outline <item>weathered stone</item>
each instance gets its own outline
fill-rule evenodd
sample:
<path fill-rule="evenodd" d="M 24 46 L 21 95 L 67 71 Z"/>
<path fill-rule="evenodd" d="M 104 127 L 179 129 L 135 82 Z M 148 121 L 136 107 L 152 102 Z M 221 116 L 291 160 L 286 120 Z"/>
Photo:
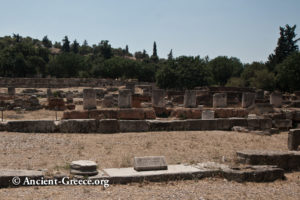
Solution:
<path fill-rule="evenodd" d="M 72 104 L 73 102 L 73 93 L 72 92 L 68 92 L 67 94 L 66 92 L 66 101 L 68 104 Z"/>
<path fill-rule="evenodd" d="M 144 157 L 134 157 L 134 169 L 137 171 L 145 171 L 162 170 L 167 170 L 168 168 L 166 161 L 164 156 L 148 156 Z"/>
<path fill-rule="evenodd" d="M 258 114 L 270 113 L 274 112 L 273 106 L 269 103 L 256 103 L 255 106 L 255 113 Z"/>
<path fill-rule="evenodd" d="M 191 180 L 203 178 L 207 177 L 211 177 L 219 173 L 220 170 L 216 169 L 209 169 L 203 168 L 199 169 L 193 166 L 185 165 L 181 164 L 179 165 L 168 165 L 168 170 L 145 171 L 137 171 L 132 168 L 116 168 L 104 169 L 103 171 L 108 175 L 110 180 L 110 184 L 113 183 L 122 183 L 122 184 L 134 182 L 154 181 L 156 182 L 176 180 Z"/>
<path fill-rule="evenodd" d="M 132 104 L 131 106 L 132 98 L 132 90 L 128 89 L 121 89 L 123 90 L 119 90 L 118 103 L 118 107 L 121 108 L 131 108 Z"/>
<path fill-rule="evenodd" d="M 155 111 L 155 115 L 158 117 L 162 118 L 166 118 L 170 116 L 172 110 L 170 109 L 165 108 L 167 107 L 153 107 L 154 111 Z"/>
<path fill-rule="evenodd" d="M 276 119 L 272 121 L 273 125 L 273 127 L 278 128 L 282 130 L 287 130 L 291 128 L 292 128 L 292 120 L 286 119 Z"/>
<path fill-rule="evenodd" d="M 245 127 L 237 126 L 233 126 L 232 129 L 232 131 L 238 132 L 242 132 L 246 133 L 250 132 L 248 131 L 250 130 Z"/>
<path fill-rule="evenodd" d="M 81 171 L 96 171 L 97 169 L 97 165 L 94 161 L 84 160 L 78 160 L 76 161 L 72 161 L 70 164 L 70 168 L 73 169 Z"/>
<path fill-rule="evenodd" d="M 78 119 L 74 120 L 63 120 L 59 121 L 58 126 L 59 132 L 66 133 L 93 133 L 97 132 L 98 127 L 98 123 L 96 120 L 92 119 Z"/>
<path fill-rule="evenodd" d="M 127 82 L 125 87 L 127 87 L 125 88 L 131 90 L 131 94 L 135 94 L 135 84 L 137 83 L 133 82 Z"/>
<path fill-rule="evenodd" d="M 300 129 L 291 129 L 289 130 L 288 139 L 288 149 L 293 151 L 294 150 L 298 150 L 298 146 L 300 145 Z"/>
<path fill-rule="evenodd" d="M 24 121 L 18 120 L 20 121 L 8 121 L 7 124 L 7 131 L 12 132 L 22 132 L 41 133 L 50 133 L 55 131 L 56 129 L 56 127 L 54 121 L 48 120 L 30 120 Z"/>
<path fill-rule="evenodd" d="M 119 120 L 120 132 L 145 132 L 150 130 L 150 125 L 147 121 L 141 120 Z"/>
<path fill-rule="evenodd" d="M 105 133 L 114 133 L 119 132 L 119 125 L 118 120 L 114 119 L 102 119 L 104 120 L 100 120 L 99 123 L 98 131 L 96 132 Z"/>
<path fill-rule="evenodd" d="M 242 106 L 243 108 L 247 108 L 252 107 L 255 103 L 255 95 L 257 94 L 253 93 L 243 93 L 242 98 Z"/>
<path fill-rule="evenodd" d="M 0 189 L 1 187 L 16 186 L 23 186 L 24 182 L 26 178 L 32 180 L 39 180 L 44 177 L 44 173 L 42 171 L 30 170 L 15 170 L 5 169 L 1 169 L 0 172 Z M 20 180 L 18 183 L 18 179 L 17 179 L 13 181 L 14 176 L 15 177 L 18 177 Z"/>
<path fill-rule="evenodd" d="M 165 107 L 165 91 L 161 89 L 155 89 L 157 90 L 153 90 L 152 93 L 152 106 L 155 107 Z"/>
<path fill-rule="evenodd" d="M 236 167 L 237 168 L 229 168 L 223 169 L 223 175 L 227 180 L 231 180 L 239 182 L 243 182 L 247 181 L 252 182 L 269 182 L 274 181 L 278 179 L 283 179 L 284 177 L 284 170 L 275 166 L 262 165 L 260 166 L 248 166 L 240 168 Z"/>
<path fill-rule="evenodd" d="M 97 108 L 96 97 L 96 93 L 94 89 L 88 88 L 90 89 L 83 89 L 83 108 L 86 110 L 96 109 Z"/>
<path fill-rule="evenodd" d="M 102 104 L 102 108 L 110 108 L 114 106 L 114 99 L 112 95 L 108 94 L 106 94 L 103 99 Z"/>
<path fill-rule="evenodd" d="M 8 87 L 8 95 L 13 96 L 14 96 L 16 92 L 14 87 Z"/>
<path fill-rule="evenodd" d="M 152 121 L 148 121 L 148 122 L 150 126 L 150 131 L 178 131 L 189 130 L 188 127 L 188 125 L 186 121 L 182 120 L 163 121 L 159 120 L 150 120 Z"/>
<path fill-rule="evenodd" d="M 47 98 L 53 97 L 53 94 L 51 89 L 49 87 L 47 90 Z"/>
<path fill-rule="evenodd" d="M 196 90 L 185 90 L 184 101 L 184 107 L 189 108 L 195 108 L 196 106 Z"/>
<path fill-rule="evenodd" d="M 214 119 L 215 112 L 211 110 L 204 110 L 202 111 L 202 115 L 201 119 L 206 120 Z"/>
<path fill-rule="evenodd" d="M 273 151 L 268 151 L 264 150 L 260 151 L 256 150 L 248 150 L 244 151 L 239 151 L 237 152 L 238 160 L 243 163 L 254 165 L 275 165 L 286 170 L 296 170 L 300 169 L 300 152 L 292 151 L 287 152 Z"/>
<path fill-rule="evenodd" d="M 214 108 L 215 114 L 215 118 L 224 118 L 241 117 L 247 117 L 247 116 L 249 112 L 247 109 L 239 108 L 216 108 L 215 110 Z"/>
<path fill-rule="evenodd" d="M 201 109 L 197 108 L 178 108 L 174 109 L 171 109 L 171 112 L 170 117 L 174 117 L 180 119 L 201 119 L 202 111 Z"/>
<path fill-rule="evenodd" d="M 88 119 L 89 117 L 89 112 L 87 111 L 67 111 L 63 113 L 63 115 L 62 119 Z"/>
<path fill-rule="evenodd" d="M 83 171 L 72 169 L 70 170 L 70 174 L 81 176 L 94 176 L 98 174 L 99 172 L 97 170 L 91 171 Z"/>
<path fill-rule="evenodd" d="M 275 107 L 281 107 L 282 105 L 282 94 L 278 92 L 273 92 L 270 96 L 270 104 L 274 106 Z"/>
<path fill-rule="evenodd" d="M 48 104 L 47 109 L 54 110 L 62 111 L 66 109 L 65 103 L 63 98 L 58 98 L 59 97 L 55 98 L 48 98 Z"/>
<path fill-rule="evenodd" d="M 135 120 L 140 120 L 145 119 L 145 117 L 143 109 L 123 109 L 119 110 L 118 114 L 118 118 L 120 119 Z"/>
<path fill-rule="evenodd" d="M 213 107 L 216 108 L 222 108 L 227 107 L 227 94 L 225 93 L 215 93 L 213 96 Z"/>

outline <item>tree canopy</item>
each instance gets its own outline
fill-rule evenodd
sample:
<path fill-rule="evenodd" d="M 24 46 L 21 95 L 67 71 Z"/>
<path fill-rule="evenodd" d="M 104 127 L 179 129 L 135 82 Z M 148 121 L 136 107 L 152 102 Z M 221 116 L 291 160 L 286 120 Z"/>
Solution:
<path fill-rule="evenodd" d="M 8 36 L 0 37 L 0 77 L 87 77 L 122 79 L 129 79 L 133 78 L 141 81 L 156 82 L 158 86 L 162 88 L 185 89 L 191 89 L 198 86 L 220 85 L 246 87 L 254 87 L 269 90 L 277 89 L 284 91 L 291 91 L 300 90 L 300 56 L 295 31 L 297 25 L 291 26 L 287 25 L 284 27 L 280 27 L 280 33 L 274 53 L 270 55 L 266 63 L 260 62 L 256 62 L 243 64 L 238 58 L 234 57 L 221 56 L 211 59 L 207 56 L 203 58 L 199 56 L 184 56 L 174 57 L 172 48 L 166 58 L 159 58 L 157 43 L 153 42 L 153 51 L 151 57 L 144 49 L 133 53 L 130 52 L 127 44 L 124 48 L 113 48 L 108 40 L 101 40 L 99 44 L 89 45 L 86 40 L 80 45 L 76 39 L 70 44 L 68 36 L 63 37 L 62 42 L 51 41 L 46 35 L 40 40 L 15 34 Z"/>

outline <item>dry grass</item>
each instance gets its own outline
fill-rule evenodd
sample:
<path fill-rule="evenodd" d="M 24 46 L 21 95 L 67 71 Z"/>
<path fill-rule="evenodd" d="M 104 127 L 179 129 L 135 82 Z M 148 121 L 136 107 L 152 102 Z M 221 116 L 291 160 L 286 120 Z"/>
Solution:
<path fill-rule="evenodd" d="M 48 134 L 13 133 L 1 132 L 0 151 L 2 152 L 0 156 L 0 167 L 5 168 L 9 168 L 22 169 L 26 168 L 54 170 L 58 166 L 64 166 L 73 160 L 83 159 L 87 159 L 96 161 L 100 168 L 121 167 L 125 167 L 130 166 L 134 156 L 162 155 L 166 156 L 168 164 L 187 163 L 193 163 L 209 161 L 222 162 L 224 156 L 226 163 L 234 163 L 236 151 L 244 149 L 258 149 L 281 150 L 287 150 L 287 133 L 282 133 L 278 135 L 266 136 L 233 132 L 213 131 L 191 131 L 189 132 L 158 132 L 136 133 L 104 134 L 60 134 L 62 133 Z"/>
<path fill-rule="evenodd" d="M 226 164 L 234 164 L 236 150 L 252 149 L 287 150 L 287 133 L 270 136 L 262 136 L 244 133 L 215 131 L 192 131 L 190 132 L 158 132 L 136 133 L 104 134 L 37 134 L 0 132 L 0 168 L 21 169 L 47 169 L 47 174 L 54 174 L 58 172 L 67 173 L 69 164 L 72 160 L 84 159 L 93 160 L 98 163 L 99 168 L 124 167 L 132 166 L 133 156 L 162 155 L 166 157 L 168 164 L 187 163 L 193 163 L 209 161 L 222 162 L 224 156 Z M 153 183 L 118 185 L 114 185 L 105 190 L 101 187 L 83 186 L 71 186 L 27 187 L 0 189 L 0 199 L 198 199 L 202 198 L 207 199 L 298 199 L 300 194 L 300 172 L 288 174 L 286 181 L 278 181 L 271 183 L 242 183 L 228 182 L 221 179 L 205 179 L 197 181 L 182 181 L 163 183 Z"/>

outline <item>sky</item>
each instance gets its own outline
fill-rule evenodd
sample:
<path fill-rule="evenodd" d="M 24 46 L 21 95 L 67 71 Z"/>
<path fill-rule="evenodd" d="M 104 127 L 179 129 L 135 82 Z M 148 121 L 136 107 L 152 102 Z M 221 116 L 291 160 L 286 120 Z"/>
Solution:
<path fill-rule="evenodd" d="M 41 39 L 46 35 L 53 41 L 61 41 L 66 34 L 71 41 L 76 40 L 81 43 L 86 39 L 90 45 L 97 44 L 102 40 L 109 40 L 110 44 L 115 48 L 128 46 L 131 53 L 145 49 L 148 54 L 152 54 L 153 44 L 156 40 L 158 53 L 160 57 L 166 58 L 171 49 L 175 57 L 183 55 L 192 56 L 197 56 L 213 58 L 219 56 L 237 57 L 244 63 L 249 63 L 255 61 L 266 61 L 269 54 L 274 52 L 279 35 L 279 26 L 292 25 L 297 25 L 296 32 L 300 38 L 300 0 L 0 0 L 0 37 L 15 34 Z"/>

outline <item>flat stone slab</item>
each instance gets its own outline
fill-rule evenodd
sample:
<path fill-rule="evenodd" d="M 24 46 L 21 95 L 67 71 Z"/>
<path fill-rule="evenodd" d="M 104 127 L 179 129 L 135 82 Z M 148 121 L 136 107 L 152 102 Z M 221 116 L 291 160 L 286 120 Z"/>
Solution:
<path fill-rule="evenodd" d="M 109 176 L 104 178 L 110 179 L 110 183 L 120 183 L 141 182 L 147 180 L 147 181 L 151 181 L 155 182 L 173 180 L 188 180 L 198 178 L 210 177 L 214 174 L 215 170 L 205 169 L 199 169 L 193 166 L 180 164 L 181 165 L 169 165 L 167 170 L 147 171 L 142 171 L 138 172 L 133 168 L 114 168 L 106 169 L 102 170 Z"/>
<path fill-rule="evenodd" d="M 261 165 L 263 166 L 248 166 L 240 168 L 229 168 L 223 169 L 223 177 L 227 179 L 227 180 L 231 180 L 239 182 L 246 182 L 244 181 L 251 182 L 269 182 L 274 181 L 278 179 L 283 179 L 284 177 L 284 170 L 275 166 L 265 165 Z"/>
<path fill-rule="evenodd" d="M 84 160 L 79 160 L 77 161 L 72 161 L 70 165 L 70 167 L 72 170 L 88 172 L 93 172 L 97 171 L 97 165 L 94 161 Z"/>
<path fill-rule="evenodd" d="M 0 187 L 17 186 L 22 186 L 23 183 L 26 177 L 30 179 L 39 179 L 43 177 L 44 177 L 44 173 L 42 171 L 30 170 L 15 170 L 5 169 L 1 169 L 0 172 Z M 17 179 L 13 180 L 14 177 L 18 177 Z"/>
<path fill-rule="evenodd" d="M 168 168 L 166 161 L 164 156 L 148 156 L 144 157 L 134 157 L 134 169 L 137 171 L 144 171 L 161 170 L 167 170 Z"/>
<path fill-rule="evenodd" d="M 298 151 L 281 151 L 253 150 L 245 150 L 243 151 L 237 151 L 238 160 L 242 163 L 244 163 L 252 165 L 275 165 L 286 170 L 300 170 L 300 152 Z"/>

